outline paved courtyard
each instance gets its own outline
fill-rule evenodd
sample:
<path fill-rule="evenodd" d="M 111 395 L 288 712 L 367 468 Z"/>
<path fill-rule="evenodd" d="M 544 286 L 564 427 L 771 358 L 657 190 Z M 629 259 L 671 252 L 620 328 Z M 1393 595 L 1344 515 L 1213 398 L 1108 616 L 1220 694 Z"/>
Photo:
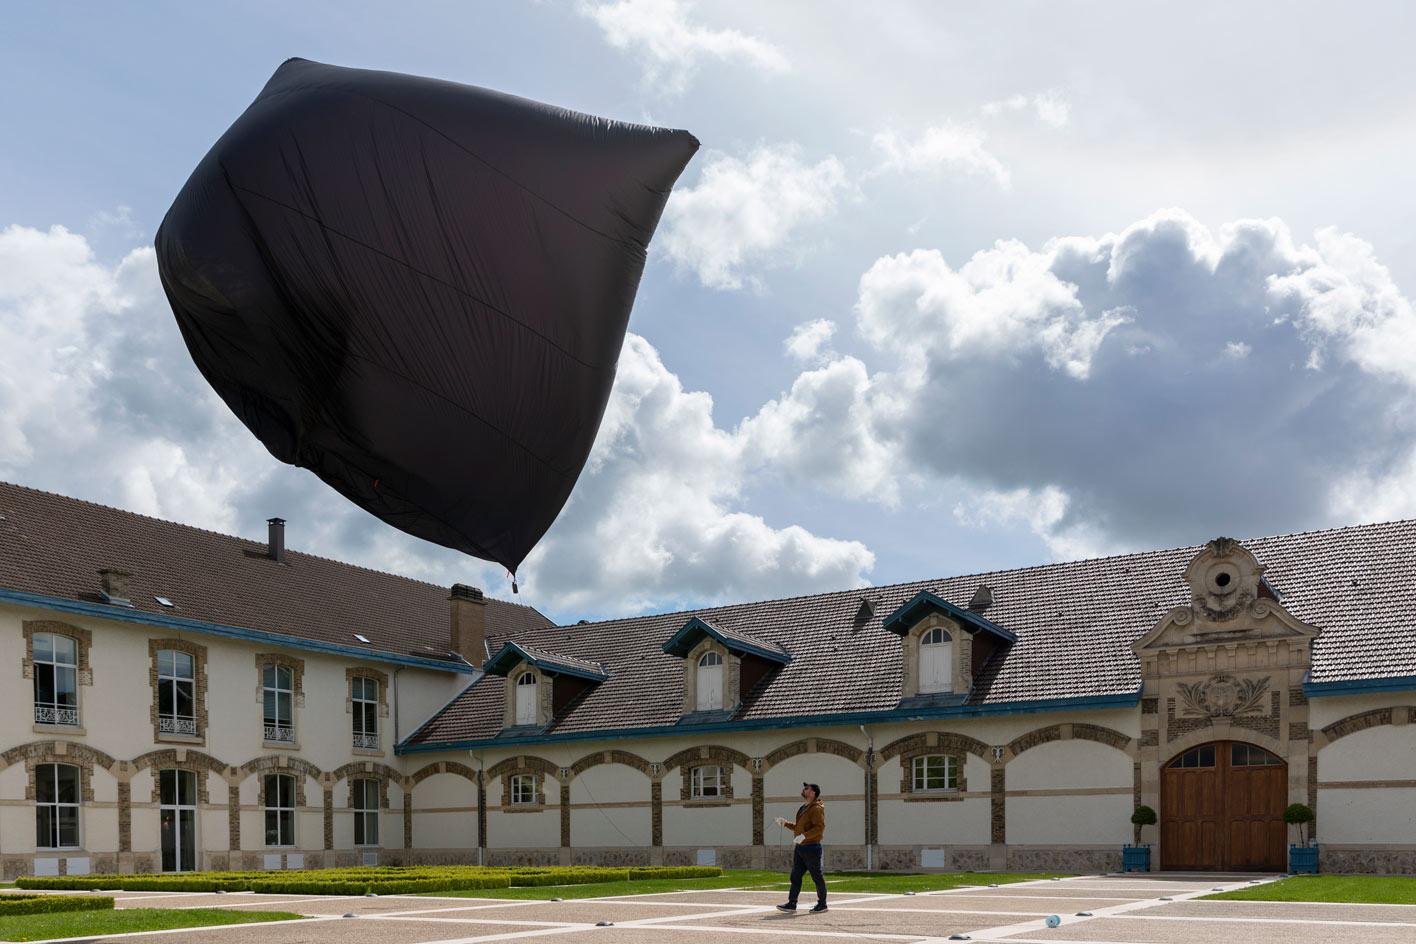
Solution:
<path fill-rule="evenodd" d="M 1199 895 L 1248 886 L 1253 876 L 1090 876 L 914 894 L 841 894 L 832 896 L 830 913 L 783 915 L 772 908 L 784 897 L 780 891 L 710 890 L 554 902 L 400 896 L 382 898 L 235 894 L 116 893 L 118 908 L 217 908 L 290 911 L 308 916 L 300 921 L 92 938 L 105 941 L 154 936 L 167 944 L 454 944 L 550 938 L 562 944 L 650 944 L 723 940 L 816 944 L 855 940 L 941 944 L 959 934 L 974 942 L 1149 944 L 1243 941 L 1247 944 L 1277 944 L 1301 937 L 1322 937 L 1326 944 L 1395 944 L 1416 940 L 1416 906 L 1308 904 L 1196 900 Z M 1046 928 L 1049 914 L 1061 917 L 1059 928 Z"/>

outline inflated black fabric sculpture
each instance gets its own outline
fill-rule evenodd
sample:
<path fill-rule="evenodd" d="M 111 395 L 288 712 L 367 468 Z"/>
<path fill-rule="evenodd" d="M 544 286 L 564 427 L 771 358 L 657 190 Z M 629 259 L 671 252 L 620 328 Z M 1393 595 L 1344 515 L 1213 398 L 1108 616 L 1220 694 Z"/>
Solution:
<path fill-rule="evenodd" d="M 347 69 L 292 58 L 280 67 L 254 102 L 207 154 L 180 192 L 155 238 L 162 282 L 191 355 L 213 388 L 276 458 L 311 470 L 355 503 L 410 534 L 516 568 L 558 515 L 583 467 L 602 417 L 649 242 L 673 184 L 699 145 L 691 134 L 605 120 L 474 87 L 398 74 Z"/>

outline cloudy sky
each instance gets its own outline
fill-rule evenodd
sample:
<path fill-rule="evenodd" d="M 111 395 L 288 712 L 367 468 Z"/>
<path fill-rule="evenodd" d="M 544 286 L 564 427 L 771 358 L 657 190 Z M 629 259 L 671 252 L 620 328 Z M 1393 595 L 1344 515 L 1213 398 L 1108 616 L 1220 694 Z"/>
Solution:
<path fill-rule="evenodd" d="M 0 478 L 253 538 L 274 513 L 288 518 L 290 546 L 443 583 L 460 580 L 509 594 L 503 570 L 400 535 L 346 503 L 307 473 L 275 463 L 207 389 L 188 359 L 158 284 L 150 238 L 191 168 L 287 56 L 416 73 L 491 87 L 596 114 L 691 129 L 704 145 L 671 199 L 654 246 L 595 453 L 565 512 L 523 567 L 521 598 L 564 620 L 915 579 L 1109 553 L 1416 515 L 1416 227 L 1416 77 L 1407 46 L 1416 20 L 1408 4 L 893 4 L 552 0 L 539 3 L 469 3 L 7 4 L 0 48 Z"/>

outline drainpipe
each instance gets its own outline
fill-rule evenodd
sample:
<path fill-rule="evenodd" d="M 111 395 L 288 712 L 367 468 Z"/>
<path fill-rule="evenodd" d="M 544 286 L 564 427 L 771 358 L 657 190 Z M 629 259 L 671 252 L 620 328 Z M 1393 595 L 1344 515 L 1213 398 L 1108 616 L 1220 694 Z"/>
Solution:
<path fill-rule="evenodd" d="M 862 723 L 859 727 L 868 744 L 865 757 L 866 763 L 866 787 L 864 793 L 865 813 L 864 817 L 866 862 L 866 871 L 873 871 L 873 853 L 871 811 L 872 807 L 871 800 L 875 785 L 873 771 L 874 753 L 873 740 Z"/>
<path fill-rule="evenodd" d="M 479 796 L 483 797 L 483 802 L 485 802 L 484 795 L 485 786 L 484 769 L 484 754 L 481 752 L 476 752 L 472 754 L 477 760 L 478 784 L 477 784 Z M 478 867 L 484 866 L 484 848 L 481 837 L 479 835 L 478 850 Z"/>
<path fill-rule="evenodd" d="M 394 667 L 392 678 L 393 714 L 393 745 L 396 746 L 399 742 L 399 689 L 398 682 L 402 667 Z"/>

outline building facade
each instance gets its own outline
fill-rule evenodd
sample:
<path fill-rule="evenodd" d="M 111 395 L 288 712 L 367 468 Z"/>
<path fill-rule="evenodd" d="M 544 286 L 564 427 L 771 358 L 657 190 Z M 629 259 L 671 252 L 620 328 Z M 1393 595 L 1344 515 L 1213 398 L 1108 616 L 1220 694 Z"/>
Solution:
<path fill-rule="evenodd" d="M 556 626 L 529 608 L 285 551 L 279 523 L 261 545 L 12 486 L 0 486 L 0 653 L 21 683 L 0 689 L 6 723 L 0 754 L 0 859 L 4 873 L 307 867 L 369 861 L 786 866 L 791 842 L 771 821 L 794 813 L 802 781 L 821 783 L 828 811 L 827 862 L 832 868 L 1109 870 L 1118 867 L 1136 805 L 1155 807 L 1160 823 L 1144 830 L 1156 868 L 1272 871 L 1285 867 L 1288 803 L 1313 806 L 1324 870 L 1413 872 L 1416 862 L 1416 521 L 1195 547 L 613 621 Z"/>

